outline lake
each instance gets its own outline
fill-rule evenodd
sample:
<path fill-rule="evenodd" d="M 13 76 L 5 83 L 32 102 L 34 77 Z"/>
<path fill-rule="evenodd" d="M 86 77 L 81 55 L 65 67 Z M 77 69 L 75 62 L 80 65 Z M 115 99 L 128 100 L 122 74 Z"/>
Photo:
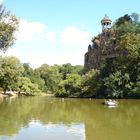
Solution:
<path fill-rule="evenodd" d="M 112 108 L 107 107 L 102 104 L 103 100 L 87 99 L 77 99 L 41 97 L 22 97 L 18 98 L 10 98 L 0 99 L 0 140 L 135 140 L 140 139 L 140 100 L 118 100 L 118 107 Z"/>

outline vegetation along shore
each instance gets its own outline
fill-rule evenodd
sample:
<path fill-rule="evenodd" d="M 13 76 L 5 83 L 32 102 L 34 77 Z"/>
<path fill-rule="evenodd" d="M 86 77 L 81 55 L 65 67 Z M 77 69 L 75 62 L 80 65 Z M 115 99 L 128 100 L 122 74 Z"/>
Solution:
<path fill-rule="evenodd" d="M 118 18 L 111 27 L 111 20 L 106 16 L 101 22 L 103 28 L 101 33 L 92 39 L 92 45 L 89 44 L 88 51 L 85 55 L 85 65 L 83 66 L 79 65 L 73 66 L 69 63 L 60 65 L 56 65 L 50 66 L 46 64 L 34 69 L 30 67 L 29 63 L 21 63 L 19 59 L 14 56 L 5 56 L 7 57 L 0 56 L 0 92 L 5 95 L 8 91 L 12 91 L 19 95 L 35 95 L 48 94 L 53 95 L 57 97 L 64 97 L 95 98 L 140 98 L 140 27 L 139 14 L 133 13 L 130 15 L 127 14 L 123 16 Z M 18 18 L 13 15 L 8 11 L 1 5 L 0 8 L 0 52 L 6 52 L 6 50 L 14 44 L 16 39 L 14 33 L 17 31 L 19 22 Z M 96 62 L 93 60 L 97 60 Z"/>

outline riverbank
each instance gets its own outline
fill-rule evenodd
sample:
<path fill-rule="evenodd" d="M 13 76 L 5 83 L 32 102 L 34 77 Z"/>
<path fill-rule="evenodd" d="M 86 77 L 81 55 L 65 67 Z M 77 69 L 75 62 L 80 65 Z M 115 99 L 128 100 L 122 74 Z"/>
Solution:
<path fill-rule="evenodd" d="M 41 92 L 43 93 L 41 93 L 38 95 L 34 95 L 20 94 L 16 93 L 10 94 L 6 94 L 0 93 L 0 98 L 8 97 L 12 97 L 25 96 L 43 96 L 50 97 L 54 97 L 54 94 L 52 94 Z"/>

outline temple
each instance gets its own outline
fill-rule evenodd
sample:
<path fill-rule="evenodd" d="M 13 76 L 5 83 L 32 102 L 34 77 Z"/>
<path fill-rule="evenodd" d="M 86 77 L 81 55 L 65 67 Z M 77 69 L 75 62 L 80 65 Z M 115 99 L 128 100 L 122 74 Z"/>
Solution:
<path fill-rule="evenodd" d="M 102 32 L 93 38 L 92 39 L 92 45 L 91 43 L 88 47 L 88 50 L 86 54 L 85 53 L 85 58 L 84 65 L 85 69 L 89 70 L 94 69 L 98 69 L 102 61 L 108 58 L 114 58 L 119 56 L 119 53 L 117 49 L 118 47 L 116 41 L 116 36 L 115 32 L 111 26 L 112 21 L 111 21 L 107 15 L 105 15 L 105 17 L 101 20 Z"/>

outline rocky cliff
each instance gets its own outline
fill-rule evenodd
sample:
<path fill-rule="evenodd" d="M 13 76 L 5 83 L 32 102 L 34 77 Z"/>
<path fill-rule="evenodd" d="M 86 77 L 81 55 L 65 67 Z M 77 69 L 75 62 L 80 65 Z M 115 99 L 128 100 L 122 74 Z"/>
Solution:
<path fill-rule="evenodd" d="M 114 30 L 112 29 L 114 28 L 108 28 L 108 22 L 107 24 L 108 16 L 106 19 L 106 17 L 100 22 L 103 22 L 103 28 L 102 33 L 92 39 L 92 44 L 88 46 L 88 51 L 85 55 L 85 59 L 84 66 L 86 70 L 94 69 L 98 69 L 102 61 L 103 61 L 108 58 L 111 59 L 111 58 L 115 58 L 121 55 L 119 54 L 121 53 L 119 53 L 117 44 L 116 39 L 116 34 Z M 103 21 L 104 19 L 104 23 Z"/>

